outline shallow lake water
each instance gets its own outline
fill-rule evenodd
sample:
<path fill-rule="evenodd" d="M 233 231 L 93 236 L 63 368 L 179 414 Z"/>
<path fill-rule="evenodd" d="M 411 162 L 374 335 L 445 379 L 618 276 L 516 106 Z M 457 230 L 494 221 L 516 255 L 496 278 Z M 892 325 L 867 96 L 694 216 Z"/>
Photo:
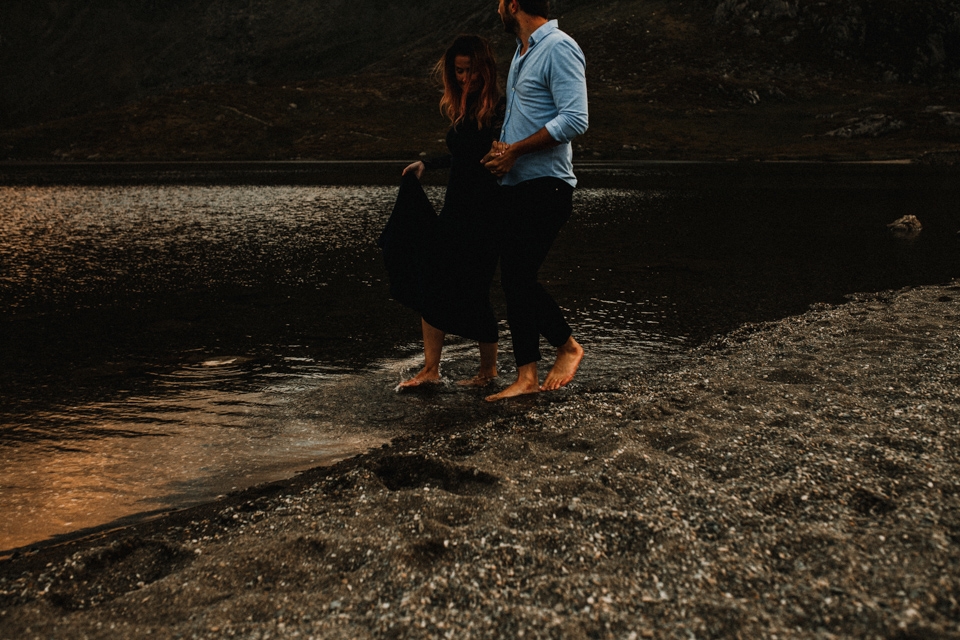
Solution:
<path fill-rule="evenodd" d="M 480 420 L 498 410 L 481 403 L 482 394 L 448 384 L 427 395 L 397 395 L 392 388 L 420 365 L 418 318 L 389 299 L 376 239 L 393 203 L 396 187 L 235 186 L 0 186 L 0 512 L 0 550 L 7 550 L 197 502 L 366 450 L 403 429 L 429 428 L 429 420 Z M 589 355 L 569 395 L 614 385 L 683 357 L 687 347 L 746 322 L 769 320 L 804 311 L 811 302 L 839 302 L 849 293 L 944 281 L 957 276 L 959 215 L 947 194 L 901 186 L 887 190 L 853 186 L 837 189 L 704 189 L 586 188 L 576 192 L 576 209 L 541 274 L 564 309 Z M 476 357 L 474 345 L 450 338 L 443 366 L 446 380 L 470 376 Z M 914 238 L 895 238 L 884 225 L 908 212 L 921 218 L 925 229 Z M 505 379 L 513 373 L 507 326 L 501 325 L 501 369 Z M 502 296 L 494 282 L 494 301 L 503 318 Z M 432 186 L 427 192 L 439 204 L 443 190 Z"/>

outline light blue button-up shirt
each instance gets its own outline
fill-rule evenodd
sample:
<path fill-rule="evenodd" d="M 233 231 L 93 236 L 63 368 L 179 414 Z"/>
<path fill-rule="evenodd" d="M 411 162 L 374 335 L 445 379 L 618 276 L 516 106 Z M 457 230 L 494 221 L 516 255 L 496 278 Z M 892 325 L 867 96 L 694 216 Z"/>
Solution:
<path fill-rule="evenodd" d="M 587 131 L 588 115 L 584 56 L 576 42 L 559 28 L 556 20 L 551 20 L 531 34 L 527 51 L 521 56 L 522 43 L 518 42 L 518 47 L 510 67 L 507 82 L 507 102 L 501 140 L 510 144 L 525 139 L 545 127 L 550 135 L 561 144 L 552 148 L 530 153 L 519 157 L 512 169 L 501 180 L 501 184 L 508 186 L 539 177 L 557 177 L 576 187 L 577 180 L 573 172 L 571 139 Z"/>

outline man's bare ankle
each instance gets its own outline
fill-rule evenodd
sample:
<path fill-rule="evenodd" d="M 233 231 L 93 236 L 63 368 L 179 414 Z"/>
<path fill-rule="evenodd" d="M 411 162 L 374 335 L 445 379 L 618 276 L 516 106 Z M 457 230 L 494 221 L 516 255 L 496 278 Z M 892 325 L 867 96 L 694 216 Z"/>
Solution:
<path fill-rule="evenodd" d="M 566 342 L 558 348 L 558 353 L 568 353 L 572 354 L 583 353 L 583 348 L 571 335 Z"/>

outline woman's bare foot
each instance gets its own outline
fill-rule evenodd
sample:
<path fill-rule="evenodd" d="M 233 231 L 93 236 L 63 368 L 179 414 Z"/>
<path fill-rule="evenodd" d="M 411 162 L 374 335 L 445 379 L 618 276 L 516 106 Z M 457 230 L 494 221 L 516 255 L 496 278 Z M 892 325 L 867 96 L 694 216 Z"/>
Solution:
<path fill-rule="evenodd" d="M 477 387 L 477 388 L 485 386 L 495 379 L 497 377 L 497 373 L 496 372 L 489 374 L 479 373 L 472 378 L 458 381 L 457 384 L 461 386 Z"/>
<path fill-rule="evenodd" d="M 427 384 L 439 383 L 440 379 L 439 370 L 444 337 L 445 333 L 441 330 L 434 327 L 421 318 L 421 323 L 424 346 L 424 365 L 420 372 L 410 379 L 402 382 L 396 387 L 397 391 L 406 388 L 412 388 Z M 415 163 L 406 168 L 404 172 L 414 167 L 419 163 Z"/>
<path fill-rule="evenodd" d="M 544 391 L 556 390 L 570 383 L 573 379 L 584 356 L 584 350 L 571 336 L 564 345 L 559 348 L 556 360 L 540 389 Z"/>
<path fill-rule="evenodd" d="M 406 388 L 417 387 L 426 384 L 434 384 L 440 381 L 439 371 L 433 370 L 423 369 L 415 376 L 398 384 L 396 388 L 398 390 Z"/>
<path fill-rule="evenodd" d="M 480 360 L 478 374 L 469 380 L 465 380 L 458 383 L 464 386 L 481 387 L 485 386 L 498 376 L 497 361 L 498 346 L 497 342 L 479 342 Z"/>

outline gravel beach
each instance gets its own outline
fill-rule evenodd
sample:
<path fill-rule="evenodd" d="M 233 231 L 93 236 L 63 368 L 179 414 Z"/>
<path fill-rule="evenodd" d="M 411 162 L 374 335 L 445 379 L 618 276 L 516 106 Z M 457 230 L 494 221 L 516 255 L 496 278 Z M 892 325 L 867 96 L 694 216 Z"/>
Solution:
<path fill-rule="evenodd" d="M 422 414 L 423 430 L 361 456 L 144 523 L 29 552 L 0 562 L 0 637 L 7 638 L 421 638 L 960 638 L 960 283 L 852 296 L 845 305 L 818 305 L 802 315 L 739 329 L 689 351 L 672 366 L 597 385 L 575 383 L 566 389 L 490 406 L 479 401 L 471 415 Z"/>

